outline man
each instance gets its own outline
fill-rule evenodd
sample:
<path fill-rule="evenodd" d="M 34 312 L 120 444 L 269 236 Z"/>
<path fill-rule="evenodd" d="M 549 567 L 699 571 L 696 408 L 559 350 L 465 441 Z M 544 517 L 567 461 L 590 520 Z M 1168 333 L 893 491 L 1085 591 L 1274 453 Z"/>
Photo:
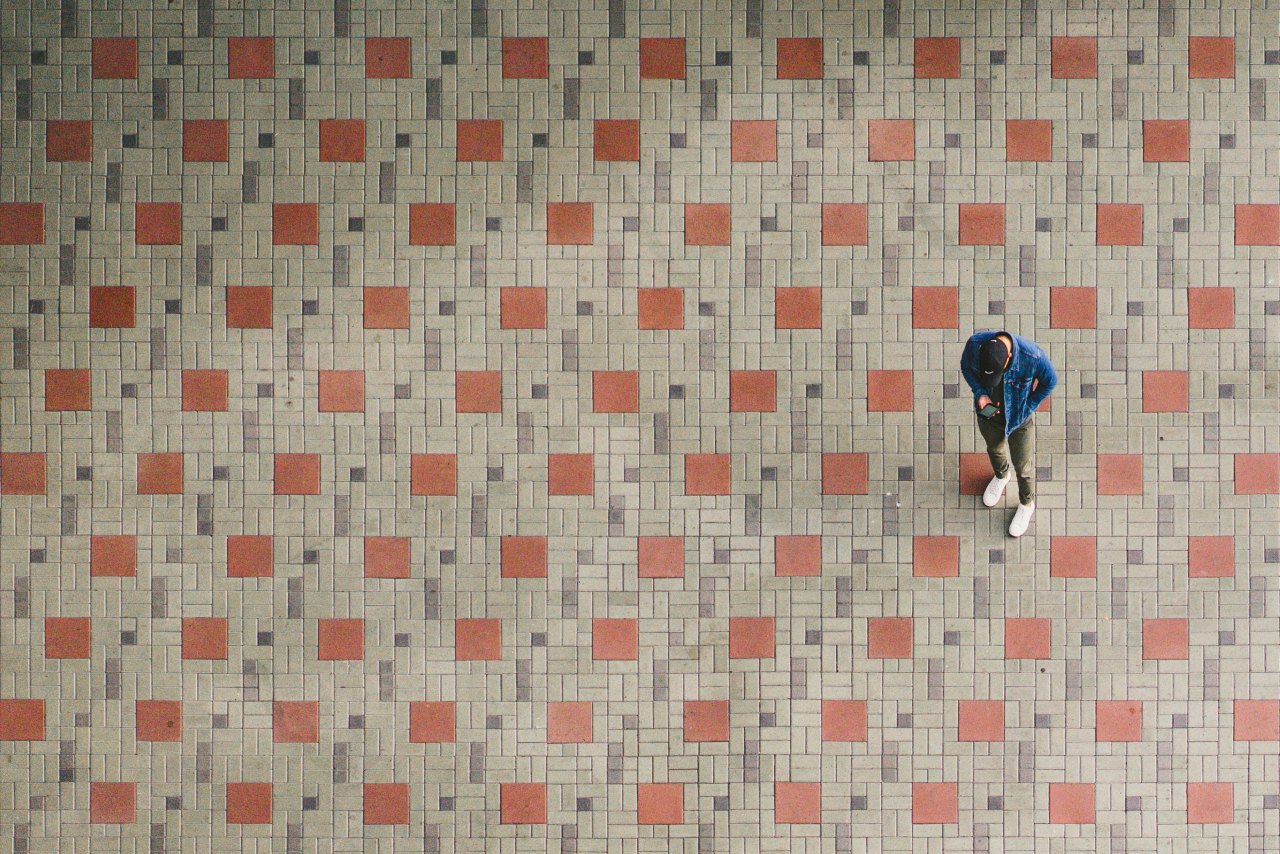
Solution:
<path fill-rule="evenodd" d="M 1009 526 L 1009 535 L 1019 537 L 1025 533 L 1035 512 L 1034 489 L 1035 485 L 1033 412 L 1050 394 L 1058 382 L 1054 367 L 1042 349 L 1029 340 L 1007 332 L 978 332 L 968 339 L 961 358 L 961 373 L 973 391 L 979 430 L 985 441 L 994 474 L 983 495 L 983 503 L 990 508 L 998 504 L 1013 473 L 1018 479 L 1019 505 Z"/>

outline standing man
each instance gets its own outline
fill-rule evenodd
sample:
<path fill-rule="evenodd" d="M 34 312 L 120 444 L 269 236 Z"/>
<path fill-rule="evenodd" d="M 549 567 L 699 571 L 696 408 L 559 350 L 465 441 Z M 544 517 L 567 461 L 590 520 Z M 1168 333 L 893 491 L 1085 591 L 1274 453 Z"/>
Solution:
<path fill-rule="evenodd" d="M 1009 535 L 1019 537 L 1025 533 L 1035 512 L 1034 490 L 1035 482 L 1033 413 L 1057 385 L 1057 376 L 1052 364 L 1042 349 L 1032 341 L 1004 331 L 976 333 L 967 340 L 961 359 L 961 372 L 974 394 L 979 430 L 985 441 L 994 474 L 983 495 L 983 504 L 992 508 L 999 502 L 1013 472 L 1018 476 L 1019 506 L 1010 524 Z"/>

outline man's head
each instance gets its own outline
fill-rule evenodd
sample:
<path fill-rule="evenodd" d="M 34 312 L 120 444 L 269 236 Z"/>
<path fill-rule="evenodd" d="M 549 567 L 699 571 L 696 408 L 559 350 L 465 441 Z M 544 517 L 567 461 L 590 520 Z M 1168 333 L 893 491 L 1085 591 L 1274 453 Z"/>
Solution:
<path fill-rule="evenodd" d="M 979 378 L 980 383 L 987 389 L 994 389 L 1000 382 L 1010 360 L 1011 354 L 1009 349 L 1002 337 L 1003 332 L 983 344 L 980 349 L 978 358 Z"/>

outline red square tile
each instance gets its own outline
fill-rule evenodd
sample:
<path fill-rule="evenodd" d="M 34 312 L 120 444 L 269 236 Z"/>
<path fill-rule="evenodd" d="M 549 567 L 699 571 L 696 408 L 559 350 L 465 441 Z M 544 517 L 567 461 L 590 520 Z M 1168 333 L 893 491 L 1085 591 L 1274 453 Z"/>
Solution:
<path fill-rule="evenodd" d="M 1195 288 L 1187 288 L 1188 308 L 1188 328 L 1193 329 L 1224 329 L 1233 327 L 1235 318 L 1234 297 L 1234 288 L 1226 287 L 1213 287 Z"/>
<path fill-rule="evenodd" d="M 36 245 L 45 243 L 44 214 L 43 203 L 0 202 L 0 246 L 25 245 Z"/>
<path fill-rule="evenodd" d="M 273 538 L 269 535 L 229 535 L 226 540 L 227 576 L 231 578 L 259 578 L 272 577 L 274 573 L 274 555 Z"/>
<path fill-rule="evenodd" d="M 49 617 L 44 620 L 45 643 L 45 659 L 88 659 L 91 654 L 91 644 L 92 640 L 91 619 L 87 617 Z"/>
<path fill-rule="evenodd" d="M 1229 578 L 1234 576 L 1235 566 L 1235 537 L 1229 536 L 1191 536 L 1187 537 L 1188 549 L 1188 577 L 1193 578 Z"/>
<path fill-rule="evenodd" d="M 1096 209 L 1096 243 L 1100 246 L 1139 246 L 1143 244 L 1143 206 L 1138 204 L 1097 204 Z"/>
<path fill-rule="evenodd" d="M 408 825 L 410 818 L 410 795 L 408 783 L 364 783 L 363 788 L 363 825 Z"/>
<path fill-rule="evenodd" d="M 774 786 L 774 824 L 822 824 L 822 801 L 821 784 L 817 782 L 787 782 L 775 781 Z"/>
<path fill-rule="evenodd" d="M 455 454 L 413 454 L 411 460 L 411 494 L 422 496 L 455 496 L 457 491 L 457 463 Z"/>
<path fill-rule="evenodd" d="M 46 458 L 44 453 L 26 452 L 0 453 L 0 494 L 15 495 L 43 495 L 46 491 Z"/>
<path fill-rule="evenodd" d="M 549 75 L 549 56 L 548 39 L 544 37 L 508 37 L 502 39 L 501 47 L 502 61 L 502 79 L 547 79 Z"/>
<path fill-rule="evenodd" d="M 91 782 L 90 787 L 90 824 L 133 824 L 136 820 L 136 784 L 129 782 Z"/>
<path fill-rule="evenodd" d="M 592 375 L 593 395 L 593 411 L 597 413 L 633 413 L 639 411 L 639 371 L 594 371 Z"/>
<path fill-rule="evenodd" d="M 533 825 L 547 824 L 547 798 L 546 785 L 542 783 L 503 783 L 500 787 L 500 824 Z"/>
<path fill-rule="evenodd" d="M 1280 204 L 1236 204 L 1235 209 L 1235 246 L 1280 246 Z"/>
<path fill-rule="evenodd" d="M 1096 302 L 1096 287 L 1050 287 L 1050 328 L 1095 329 L 1097 325 Z"/>
<path fill-rule="evenodd" d="M 959 576 L 960 542 L 958 536 L 916 535 L 913 539 L 913 576 L 918 577 L 944 578 Z"/>
<path fill-rule="evenodd" d="M 912 783 L 912 824 L 958 824 L 959 800 L 958 783 L 922 783 Z"/>
<path fill-rule="evenodd" d="M 1233 706 L 1233 739 L 1238 742 L 1245 741 L 1258 741 L 1275 742 L 1280 741 L 1280 700 L 1259 700 L 1235 699 Z"/>
<path fill-rule="evenodd" d="M 319 739 L 319 720 L 318 701 L 274 701 L 273 706 L 273 743 L 317 743 Z"/>
<path fill-rule="evenodd" d="M 410 289 L 406 287 L 380 287 L 368 286 L 363 289 L 363 325 L 365 329 L 408 329 L 410 321 Z"/>
<path fill-rule="evenodd" d="M 588 202 L 566 202 L 552 203 L 548 202 L 547 207 L 547 245 L 590 245 L 593 241 L 593 204 Z"/>
<path fill-rule="evenodd" d="M 644 330 L 676 330 L 684 328 L 683 290 L 678 288 L 643 287 L 638 289 L 638 328 Z"/>
<path fill-rule="evenodd" d="M 1152 661 L 1169 660 L 1189 660 L 1189 621 L 1185 618 L 1151 618 L 1143 620 L 1142 660 Z"/>
<path fill-rule="evenodd" d="M 731 162 L 775 162 L 777 158 L 777 122 L 772 120 L 732 120 L 731 125 Z"/>
<path fill-rule="evenodd" d="M 1005 206 L 1001 204 L 959 204 L 959 244 L 976 246 L 981 245 L 1004 245 L 1006 241 L 1005 228 Z"/>
<path fill-rule="evenodd" d="M 1050 576 L 1057 578 L 1095 578 L 1097 570 L 1097 553 L 1096 536 L 1052 536 L 1050 542 Z"/>
<path fill-rule="evenodd" d="M 729 623 L 729 651 L 731 659 L 772 659 L 775 655 L 776 632 L 774 617 L 731 617 Z"/>
<path fill-rule="evenodd" d="M 867 619 L 868 648 L 867 653 L 868 658 L 877 659 L 903 659 L 913 657 L 913 626 L 912 619 L 908 617 L 875 617 Z"/>
<path fill-rule="evenodd" d="M 868 246 L 868 205 L 860 203 L 823 203 L 822 208 L 822 246 Z"/>
<path fill-rule="evenodd" d="M 680 536 L 640 536 L 638 540 L 638 578 L 683 578 L 685 569 L 685 547 L 684 538 Z"/>
<path fill-rule="evenodd" d="M 612 119 L 612 120 L 594 120 L 594 159 L 598 162 L 627 161 L 640 161 L 640 120 L 630 120 Z"/>
<path fill-rule="evenodd" d="M 274 78 L 275 72 L 274 37 L 229 37 L 227 41 L 228 63 L 228 75 L 230 79 L 255 79 Z"/>
<path fill-rule="evenodd" d="M 329 413 L 357 413 L 365 411 L 365 376 L 362 370 L 321 370 L 318 377 L 318 411 Z"/>
<path fill-rule="evenodd" d="M 473 619 L 461 618 L 455 620 L 455 657 L 457 661 L 473 661 L 500 660 L 502 656 L 502 627 L 500 619 Z"/>
<path fill-rule="evenodd" d="M 982 495 L 993 473 L 987 453 L 978 452 L 976 453 L 960 453 L 959 458 L 959 495 Z"/>
<path fill-rule="evenodd" d="M 373 37 L 365 39 L 365 74 L 367 79 L 405 79 L 412 77 L 412 43 L 410 38 L 396 37 Z"/>
<path fill-rule="evenodd" d="M 497 162 L 503 160 L 503 122 L 499 120 L 460 120 L 456 124 L 456 159 L 460 162 Z"/>
<path fill-rule="evenodd" d="M 180 245 L 182 241 L 182 205 L 175 203 L 144 203 L 140 202 L 135 204 L 135 240 L 138 245 Z"/>
<path fill-rule="evenodd" d="M 1148 413 L 1171 412 L 1187 412 L 1189 408 L 1189 376 L 1187 371 L 1168 370 L 1170 371 L 1142 371 L 1142 411 Z"/>
<path fill-rule="evenodd" d="M 158 452 L 137 454 L 137 495 L 147 495 L 181 494 L 183 490 L 183 454 L 172 452 Z"/>
<path fill-rule="evenodd" d="M 92 41 L 91 58 L 93 79 L 137 79 L 139 66 L 137 40 L 130 37 L 95 37 Z"/>
<path fill-rule="evenodd" d="M 132 328 L 136 325 L 135 310 L 135 292 L 133 287 L 115 286 L 97 286 L 89 288 L 90 307 L 89 312 L 90 326 L 94 328 Z"/>
<path fill-rule="evenodd" d="M 1145 162 L 1189 162 L 1190 147 L 1190 131 L 1189 122 L 1185 120 L 1149 120 L 1143 120 L 1143 158 Z"/>
<path fill-rule="evenodd" d="M 685 215 L 684 232 L 686 246 L 729 246 L 731 242 L 731 205 L 714 203 L 701 204 L 685 203 L 684 208 Z"/>
<path fill-rule="evenodd" d="M 820 329 L 822 325 L 822 289 L 818 287 L 779 287 L 774 290 L 775 329 Z"/>
<path fill-rule="evenodd" d="M 781 38 L 776 41 L 777 69 L 778 80 L 822 79 L 823 75 L 823 40 L 819 38 Z"/>
<path fill-rule="evenodd" d="M 1098 742 L 1142 742 L 1143 716 L 1143 705 L 1141 701 L 1116 700 L 1098 700 L 1095 704 L 1095 737 Z"/>
<path fill-rule="evenodd" d="M 774 555 L 775 577 L 817 577 L 822 575 L 822 537 L 818 535 L 780 535 L 774 537 Z"/>
<path fill-rule="evenodd" d="M 503 578 L 547 578 L 548 555 L 547 538 L 543 536 L 505 536 L 501 538 L 500 553 L 501 574 Z"/>
<path fill-rule="evenodd" d="M 228 410 L 229 385 L 228 372 L 224 370 L 212 369 L 195 370 L 182 371 L 182 410 L 189 412 L 205 412 L 224 411 Z"/>
<path fill-rule="evenodd" d="M 1007 120 L 1005 124 L 1006 134 L 1006 160 L 1010 162 L 1050 162 L 1053 158 L 1053 123 L 1049 120 Z"/>
<path fill-rule="evenodd" d="M 642 825 L 676 825 L 684 823 L 683 808 L 684 800 L 683 785 L 678 783 L 639 783 L 637 787 L 637 824 Z"/>
<path fill-rule="evenodd" d="M 1062 79 L 1093 79 L 1098 77 L 1098 46 L 1096 37 L 1084 37 L 1053 37 L 1051 47 L 1051 73 L 1053 78 Z"/>
<path fill-rule="evenodd" d="M 272 288 L 268 286 L 237 286 L 226 288 L 226 328 L 255 329 L 271 329 L 273 322 L 273 301 Z M 132 309 L 129 316 L 132 320 Z"/>
<path fill-rule="evenodd" d="M 136 576 L 137 558 L 137 550 L 136 537 L 132 535 L 92 535 L 90 539 L 90 577 L 108 577 L 131 578 Z"/>
<path fill-rule="evenodd" d="M 1000 742 L 1005 740 L 1005 703 L 998 700 L 961 700 L 958 704 L 958 740 L 962 742 Z"/>
<path fill-rule="evenodd" d="M 686 76 L 686 44 L 684 38 L 640 38 L 640 80 L 684 80 Z"/>
<path fill-rule="evenodd" d="M 455 389 L 456 409 L 457 413 L 500 413 L 502 409 L 502 376 L 500 371 L 456 371 L 455 376 Z"/>
<path fill-rule="evenodd" d="M 1006 618 L 1004 622 L 1004 656 L 1006 660 L 1017 660 L 1022 659 L 1043 660 L 1051 657 L 1052 621 L 1048 618 Z"/>
<path fill-rule="evenodd" d="M 1231 79 L 1235 77 L 1235 39 L 1231 37 L 1220 37 L 1190 36 L 1188 42 L 1189 79 Z"/>
<path fill-rule="evenodd" d="M 226 162 L 229 158 L 229 122 L 224 119 L 210 119 L 206 120 L 183 120 L 183 162 Z"/>
<path fill-rule="evenodd" d="M 547 742 L 551 744 L 587 743 L 593 742 L 593 710 L 592 703 L 587 701 L 574 701 L 570 702 L 552 702 L 547 704 Z"/>
<path fill-rule="evenodd" d="M 456 703 L 449 701 L 415 701 L 410 703 L 410 729 L 409 742 L 414 743 L 453 743 L 456 739 Z"/>
<path fill-rule="evenodd" d="M 776 371 L 730 371 L 730 412 L 776 412 Z"/>
<path fill-rule="evenodd" d="M 912 384 L 912 372 L 908 370 L 867 370 L 867 412 L 911 412 L 914 408 Z"/>
<path fill-rule="evenodd" d="M 551 496 L 589 496 L 593 494 L 595 476 L 593 454 L 549 454 L 548 459 L 548 491 Z"/>
<path fill-rule="evenodd" d="M 729 454 L 686 454 L 684 458 L 685 494 L 692 496 L 729 495 L 731 491 L 731 463 Z"/>
<path fill-rule="evenodd" d="M 1228 824 L 1234 822 L 1234 791 L 1232 783 L 1202 782 L 1186 784 L 1187 812 L 1187 824 Z"/>
<path fill-rule="evenodd" d="M 92 122 L 87 120 L 47 120 L 46 125 L 46 136 L 45 157 L 48 162 L 91 162 L 93 158 L 92 135 Z"/>
<path fill-rule="evenodd" d="M 868 458 L 866 453 L 824 453 L 822 459 L 822 495 L 864 495 L 868 493 Z"/>
<path fill-rule="evenodd" d="M 135 707 L 135 737 L 136 741 L 155 742 L 182 742 L 182 702 L 175 700 L 153 700 L 136 700 Z"/>
<path fill-rule="evenodd" d="M 638 661 L 639 643 L 638 620 L 626 618 L 598 618 L 592 620 L 592 659 L 596 661 Z"/>
<path fill-rule="evenodd" d="M 319 454 L 299 453 L 279 453 L 274 455 L 273 465 L 274 485 L 273 490 L 275 495 L 320 495 L 321 458 Z"/>
<path fill-rule="evenodd" d="M 49 369 L 44 372 L 44 411 L 87 411 L 92 408 L 91 373 L 88 369 Z"/>
<path fill-rule="evenodd" d="M 686 700 L 683 705 L 683 740 L 688 743 L 709 742 L 729 742 L 729 700 Z"/>
<path fill-rule="evenodd" d="M 411 577 L 411 542 L 409 537 L 389 536 L 365 536 L 363 545 L 364 557 L 364 574 L 365 578 L 402 579 Z"/>
<path fill-rule="evenodd" d="M 869 160 L 874 162 L 911 161 L 915 160 L 915 121 L 910 119 L 868 120 Z"/>
<path fill-rule="evenodd" d="M 325 119 L 319 121 L 319 158 L 321 162 L 363 162 L 365 158 L 366 135 L 364 119 Z"/>
<path fill-rule="evenodd" d="M 226 784 L 226 824 L 272 824 L 272 784 L 268 782 L 240 782 Z"/>
<path fill-rule="evenodd" d="M 42 699 L 0 699 L 0 742 L 19 741 L 43 741 L 45 736 L 45 705 Z"/>
<path fill-rule="evenodd" d="M 288 245 L 319 245 L 318 205 L 313 203 L 279 203 L 273 205 L 272 243 L 277 246 Z"/>
<path fill-rule="evenodd" d="M 318 658 L 322 661 L 359 661 L 364 659 L 364 621 L 360 619 L 319 619 L 317 631 L 318 643 Z"/>
<path fill-rule="evenodd" d="M 918 79 L 958 79 L 961 75 L 961 43 L 959 38 L 949 37 L 919 37 L 914 39 L 914 76 Z"/>
<path fill-rule="evenodd" d="M 1143 494 L 1143 458 L 1141 454 L 1097 454 L 1097 495 L 1120 496 Z"/>
<path fill-rule="evenodd" d="M 921 286 L 912 288 L 912 327 L 916 329 L 958 329 L 959 289 L 954 287 L 936 286 Z"/>
<path fill-rule="evenodd" d="M 1049 783 L 1049 824 L 1094 824 L 1096 820 L 1095 815 L 1095 785 L 1086 783 Z"/>
<path fill-rule="evenodd" d="M 448 246 L 456 244 L 456 206 L 452 203 L 417 203 L 409 205 L 410 221 L 410 244 L 424 246 Z"/>
<path fill-rule="evenodd" d="M 182 651 L 181 656 L 183 660 L 226 660 L 228 656 L 228 622 L 227 618 L 207 617 L 188 617 L 182 619 Z"/>
<path fill-rule="evenodd" d="M 832 742 L 865 742 L 867 738 L 867 727 L 868 719 L 866 700 L 849 700 L 823 699 L 821 705 L 821 716 L 822 740 Z"/>
<path fill-rule="evenodd" d="M 1234 454 L 1234 492 L 1238 495 L 1267 495 L 1280 494 L 1280 454 Z"/>

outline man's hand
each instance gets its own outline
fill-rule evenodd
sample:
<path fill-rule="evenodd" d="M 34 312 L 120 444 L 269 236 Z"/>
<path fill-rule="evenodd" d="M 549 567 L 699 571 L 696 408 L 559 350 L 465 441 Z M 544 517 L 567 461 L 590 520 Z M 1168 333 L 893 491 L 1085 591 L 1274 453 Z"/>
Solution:
<path fill-rule="evenodd" d="M 983 395 L 977 399 L 977 407 L 979 410 L 993 403 L 990 397 L 986 395 Z"/>

